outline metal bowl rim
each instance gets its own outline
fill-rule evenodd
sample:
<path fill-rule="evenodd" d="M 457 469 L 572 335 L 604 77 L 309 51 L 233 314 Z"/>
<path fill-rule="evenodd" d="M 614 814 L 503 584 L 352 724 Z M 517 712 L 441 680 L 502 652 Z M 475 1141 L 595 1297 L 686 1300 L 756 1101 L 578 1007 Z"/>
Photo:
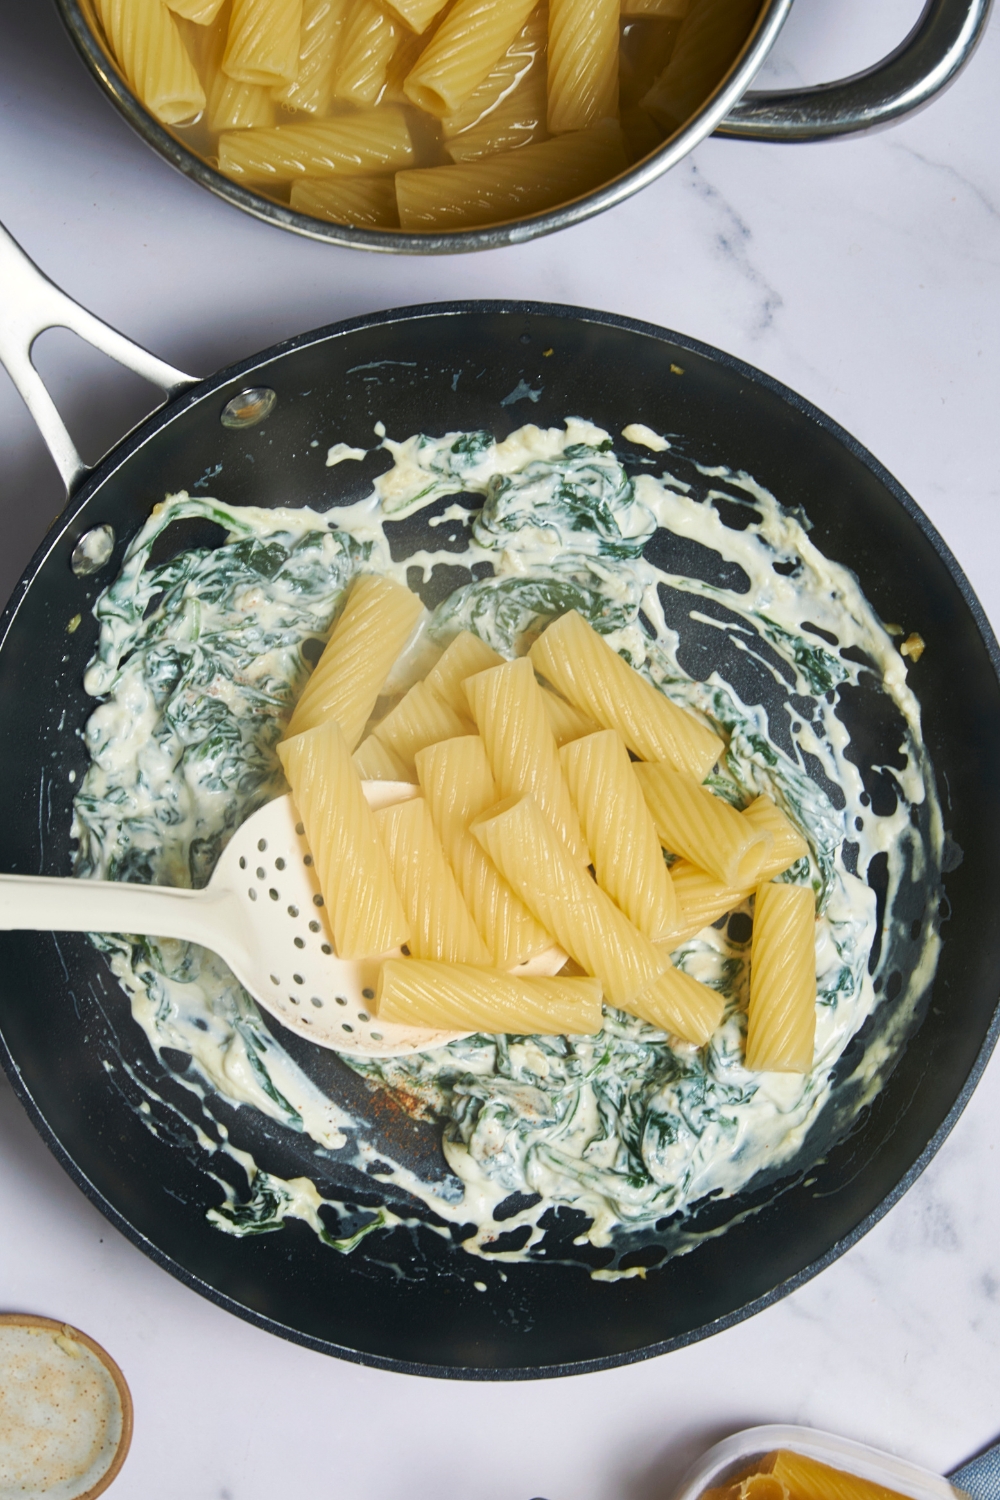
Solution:
<path fill-rule="evenodd" d="M 364 229 L 330 223 L 294 211 L 226 178 L 155 119 L 132 93 L 86 18 L 80 0 L 54 0 L 62 20 L 94 79 L 139 136 L 174 168 L 225 201 L 263 221 L 320 242 L 390 254 L 437 254 L 464 253 L 520 243 L 564 229 L 613 207 L 669 170 L 716 128 L 747 89 L 789 13 L 793 0 L 762 0 L 758 18 L 735 63 L 699 112 L 656 150 L 615 179 L 569 202 L 519 219 L 477 229 L 427 233 Z"/>

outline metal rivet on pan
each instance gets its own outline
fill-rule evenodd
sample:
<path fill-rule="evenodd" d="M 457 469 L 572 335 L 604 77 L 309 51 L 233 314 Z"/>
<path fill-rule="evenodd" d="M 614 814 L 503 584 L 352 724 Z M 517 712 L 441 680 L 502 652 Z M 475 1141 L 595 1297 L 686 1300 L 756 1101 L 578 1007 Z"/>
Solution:
<path fill-rule="evenodd" d="M 111 525 L 101 525 L 86 532 L 79 538 L 72 553 L 70 562 L 73 573 L 80 577 L 93 574 L 105 565 L 111 557 L 115 543 L 115 531 Z"/>
<path fill-rule="evenodd" d="M 274 389 L 263 387 L 245 389 L 227 402 L 220 415 L 220 422 L 225 428 L 241 430 L 251 427 L 266 419 L 272 413 L 277 401 L 277 395 Z"/>

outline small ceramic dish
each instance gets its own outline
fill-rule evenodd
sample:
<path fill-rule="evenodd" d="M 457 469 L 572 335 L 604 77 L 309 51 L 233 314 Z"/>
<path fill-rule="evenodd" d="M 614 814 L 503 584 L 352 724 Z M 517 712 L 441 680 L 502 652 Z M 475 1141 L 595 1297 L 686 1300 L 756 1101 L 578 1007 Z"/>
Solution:
<path fill-rule="evenodd" d="M 66 1324 L 35 1315 L 8 1313 L 0 1317 L 0 1494 L 32 1500 L 58 1496 L 58 1500 L 93 1500 L 107 1489 L 122 1468 L 130 1446 L 133 1422 L 132 1398 L 121 1371 L 105 1350 L 90 1337 Z"/>

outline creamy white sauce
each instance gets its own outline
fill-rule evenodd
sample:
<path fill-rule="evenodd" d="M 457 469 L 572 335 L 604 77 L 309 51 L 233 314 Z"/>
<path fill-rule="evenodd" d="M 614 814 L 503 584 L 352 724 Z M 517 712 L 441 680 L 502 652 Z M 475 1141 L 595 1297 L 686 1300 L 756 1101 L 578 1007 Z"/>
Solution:
<path fill-rule="evenodd" d="M 428 669 L 458 628 L 474 629 L 505 655 L 519 654 L 548 619 L 572 606 L 591 618 L 612 645 L 674 700 L 722 730 L 730 746 L 710 785 L 742 807 L 761 791 L 772 795 L 805 832 L 812 854 L 786 877 L 812 883 L 819 900 L 815 1066 L 807 1076 L 749 1073 L 743 1066 L 749 947 L 734 926 L 708 929 L 677 951 L 674 962 L 727 997 L 725 1023 L 701 1053 L 613 1009 L 599 1038 L 474 1037 L 406 1059 L 351 1063 L 355 1070 L 417 1102 L 444 1126 L 444 1154 L 456 1180 L 428 1184 L 369 1144 L 345 1110 L 305 1076 L 263 1024 L 254 1004 L 216 956 L 182 944 L 101 940 L 153 1049 L 176 1048 L 193 1060 L 205 1109 L 214 1093 L 303 1133 L 329 1151 L 353 1142 L 354 1162 L 424 1203 L 441 1221 L 476 1226 L 465 1250 L 523 1259 L 545 1239 L 541 1220 L 554 1204 L 581 1212 L 579 1244 L 627 1253 L 669 1217 L 673 1248 L 684 1248 L 683 1216 L 707 1194 L 734 1195 L 759 1173 L 792 1161 L 832 1094 L 834 1066 L 879 999 L 867 964 L 876 928 L 875 893 L 861 876 L 878 853 L 888 857 L 888 926 L 900 884 L 940 865 L 941 821 L 905 663 L 849 571 L 821 556 L 799 518 L 743 473 L 698 468 L 702 494 L 671 474 L 627 476 L 602 429 L 572 418 L 560 429 L 523 427 L 501 442 L 479 433 L 383 441 L 394 462 L 362 502 L 328 512 L 237 508 L 180 494 L 160 505 L 130 547 L 121 576 L 96 604 L 102 636 L 85 687 L 103 700 L 86 726 L 92 763 L 75 802 L 80 875 L 202 884 L 234 826 L 284 786 L 273 749 L 308 670 L 301 643 L 325 637 L 350 577 L 361 568 L 407 581 L 408 569 L 488 563 L 493 575 L 461 587 L 425 619 L 381 698 L 376 716 Z M 216 1129 L 199 1144 L 206 1153 L 224 1152 L 245 1170 L 250 1196 L 239 1202 L 228 1180 L 211 1220 L 231 1232 L 257 1232 L 298 1216 L 340 1250 L 397 1215 L 386 1211 L 331 1236 L 319 1214 L 324 1200 L 310 1178 L 275 1179 Z M 775 678 L 788 705 L 790 755 L 773 742 L 765 709 L 742 701 L 718 673 L 694 682 L 678 663 L 681 640 L 664 613 L 663 589 L 684 595 L 690 620 L 718 630 Z M 837 708 L 839 691 L 862 680 L 861 655 L 898 711 L 904 764 L 892 770 L 899 795 L 892 813 L 874 814 Z M 926 921 L 907 982 L 853 1078 L 855 1110 L 875 1093 L 937 964 L 937 930 Z M 658 529 L 707 549 L 749 583 L 743 592 L 655 566 L 643 553 Z M 384 527 L 445 499 L 431 523 L 468 526 L 467 550 L 424 551 L 393 563 Z M 228 547 L 145 571 L 150 547 L 173 518 L 207 516 L 227 529 Z M 745 530 L 726 526 L 712 499 L 746 506 Z M 838 810 L 807 770 L 807 755 L 845 798 Z M 659 453 L 670 445 L 637 423 L 623 435 Z M 521 1206 L 498 1223 L 493 1210 L 516 1192 Z"/>

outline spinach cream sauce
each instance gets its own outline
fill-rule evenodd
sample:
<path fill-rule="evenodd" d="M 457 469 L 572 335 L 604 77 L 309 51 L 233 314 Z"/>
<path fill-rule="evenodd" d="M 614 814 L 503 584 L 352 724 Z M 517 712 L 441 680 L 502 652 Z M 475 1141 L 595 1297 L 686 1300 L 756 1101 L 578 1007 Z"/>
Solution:
<path fill-rule="evenodd" d="M 642 1021 L 607 1007 L 602 1034 L 584 1038 L 479 1035 L 406 1059 L 343 1059 L 359 1073 L 441 1127 L 450 1176 L 430 1183 L 374 1146 L 347 1110 L 308 1079 L 264 1024 L 254 1003 L 217 956 L 192 945 L 140 938 L 97 937 L 155 1053 L 172 1048 L 191 1060 L 181 1079 L 213 1121 L 210 1133 L 188 1123 L 220 1200 L 206 1211 L 228 1233 L 267 1233 L 296 1216 L 342 1252 L 375 1229 L 408 1221 L 393 1209 L 356 1213 L 305 1178 L 276 1178 L 235 1146 L 209 1107 L 213 1096 L 263 1114 L 398 1188 L 414 1215 L 473 1252 L 521 1260 L 539 1254 L 554 1208 L 579 1210 L 579 1247 L 614 1248 L 599 1276 L 618 1276 L 617 1261 L 668 1226 L 671 1249 L 689 1248 L 684 1219 L 707 1194 L 726 1198 L 793 1159 L 835 1091 L 833 1073 L 852 1037 L 880 1004 L 881 967 L 868 968 L 877 925 L 876 894 L 863 877 L 878 855 L 887 873 L 882 959 L 891 948 L 896 898 L 905 883 L 936 881 L 942 846 L 940 809 L 904 662 L 849 571 L 827 560 L 809 540 L 808 524 L 743 473 L 678 463 L 698 484 L 671 473 L 669 443 L 642 426 L 627 427 L 628 468 L 603 430 L 571 418 L 563 429 L 521 428 L 501 442 L 477 432 L 381 441 L 393 462 L 363 501 L 329 511 L 241 508 L 180 493 L 158 505 L 129 548 L 120 577 L 96 601 L 100 638 L 84 686 L 99 702 L 85 729 L 91 763 L 75 801 L 76 875 L 201 887 L 234 829 L 261 804 L 286 790 L 274 748 L 354 574 L 367 570 L 426 585 L 437 566 L 463 567 L 470 579 L 426 614 L 375 710 L 378 718 L 465 627 L 507 656 L 520 655 L 551 618 L 575 607 L 660 690 L 722 732 L 729 748 L 708 783 L 738 807 L 767 792 L 806 835 L 811 855 L 780 878 L 812 885 L 817 897 L 818 1016 L 814 1067 L 808 1075 L 754 1074 L 743 1068 L 751 905 L 679 948 L 674 963 L 725 995 L 725 1022 L 704 1050 L 674 1041 Z M 890 699 L 900 727 L 888 800 L 875 811 L 838 707 L 865 680 Z M 908 976 L 851 1077 L 853 1114 L 874 1095 L 934 974 L 939 946 L 935 923 L 926 922 Z M 720 659 L 752 662 L 770 705 L 745 700 L 718 667 L 696 681 L 679 663 L 690 629 L 719 633 Z M 216 522 L 227 540 L 151 565 L 151 552 L 165 529 L 183 519 Z M 386 529 L 429 510 L 422 531 L 449 543 L 394 561 Z M 146 1079 L 141 1113 L 154 1130 L 165 1101 Z M 219 1154 L 237 1164 L 246 1192 L 209 1168 Z M 711 558 L 712 567 L 671 568 L 670 559 Z M 364 454 L 331 447 L 330 466 Z"/>

